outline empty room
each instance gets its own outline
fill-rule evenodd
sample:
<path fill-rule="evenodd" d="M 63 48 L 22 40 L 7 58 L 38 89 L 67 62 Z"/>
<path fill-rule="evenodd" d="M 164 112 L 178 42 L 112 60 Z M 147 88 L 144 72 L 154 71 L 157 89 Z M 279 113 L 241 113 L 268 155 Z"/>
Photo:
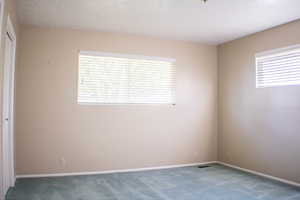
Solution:
<path fill-rule="evenodd" d="M 300 200 L 300 0 L 0 0 L 0 200 Z"/>

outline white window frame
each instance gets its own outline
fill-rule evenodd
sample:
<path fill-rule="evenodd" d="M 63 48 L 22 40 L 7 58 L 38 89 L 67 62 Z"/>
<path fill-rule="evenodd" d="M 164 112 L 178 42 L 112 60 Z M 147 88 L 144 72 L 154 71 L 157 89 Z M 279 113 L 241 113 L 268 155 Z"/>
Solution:
<path fill-rule="evenodd" d="M 258 69 L 257 59 L 258 57 L 269 56 L 269 55 L 272 56 L 274 54 L 282 53 L 287 51 L 291 51 L 296 49 L 300 49 L 300 44 L 296 44 L 298 45 L 291 45 L 286 47 L 273 49 L 271 50 L 263 51 L 255 54 L 255 66 L 256 70 L 255 72 L 256 88 L 271 88 L 275 87 L 290 86 L 300 86 L 300 84 L 280 84 L 272 86 L 268 86 L 264 87 L 265 86 L 259 86 L 258 83 L 258 79 L 257 75 Z"/>
<path fill-rule="evenodd" d="M 162 61 L 171 62 L 176 62 L 176 59 L 170 58 L 159 57 L 153 56 L 147 56 L 131 54 L 127 54 L 109 53 L 105 52 L 91 51 L 79 51 L 79 54 L 86 55 L 96 56 L 109 57 L 127 58 L 132 59 L 152 60 Z"/>
<path fill-rule="evenodd" d="M 172 58 L 161 57 L 153 56 L 148 56 L 133 54 L 127 54 L 111 53 L 98 51 L 94 51 L 80 50 L 78 53 L 78 61 L 80 56 L 80 55 L 97 56 L 104 57 L 108 57 L 127 58 L 132 59 L 151 60 L 164 61 L 174 63 L 176 62 L 176 59 Z M 174 97 L 174 103 L 107 103 L 87 102 L 79 102 L 78 99 L 80 86 L 79 76 L 80 78 L 80 66 L 78 62 L 78 79 L 77 77 L 78 82 L 77 84 L 78 86 L 76 100 L 78 105 L 97 106 L 108 106 L 137 105 L 151 105 L 155 106 L 160 105 L 170 105 L 175 106 L 176 104 L 176 94 Z M 175 77 L 175 88 L 176 86 L 176 75 Z"/>

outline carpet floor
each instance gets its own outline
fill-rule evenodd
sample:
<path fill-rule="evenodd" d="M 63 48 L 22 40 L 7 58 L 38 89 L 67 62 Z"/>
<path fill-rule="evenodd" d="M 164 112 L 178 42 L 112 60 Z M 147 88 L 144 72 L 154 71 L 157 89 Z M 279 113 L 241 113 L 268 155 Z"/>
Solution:
<path fill-rule="evenodd" d="M 246 173 L 219 165 L 213 165 L 207 168 L 188 167 L 169 169 L 138 172 L 107 174 L 99 175 L 77 176 L 46 178 L 31 178 L 17 179 L 15 188 L 12 188 L 7 195 L 7 200 L 300 200 L 300 188 L 295 187 Z"/>

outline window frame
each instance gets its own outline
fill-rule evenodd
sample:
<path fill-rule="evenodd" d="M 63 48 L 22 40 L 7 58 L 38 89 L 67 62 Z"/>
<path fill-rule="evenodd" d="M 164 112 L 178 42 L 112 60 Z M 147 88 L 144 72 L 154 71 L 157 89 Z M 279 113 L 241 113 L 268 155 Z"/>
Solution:
<path fill-rule="evenodd" d="M 271 56 L 275 54 L 278 54 L 283 53 L 287 51 L 291 51 L 295 50 L 300 49 L 300 44 L 295 44 L 297 45 L 292 45 L 285 47 L 281 48 L 277 48 L 270 50 L 260 52 L 255 54 L 255 73 L 256 89 L 271 88 L 277 87 L 292 86 L 300 86 L 300 84 L 280 84 L 269 86 L 259 86 L 258 81 L 258 75 L 257 77 L 258 69 L 258 61 L 259 57 Z"/>
<path fill-rule="evenodd" d="M 92 102 L 79 102 L 78 99 L 80 91 L 80 55 L 94 56 L 107 57 L 125 58 L 132 59 L 150 60 L 163 61 L 173 63 L 175 68 L 175 65 L 176 59 L 172 58 L 153 56 L 148 56 L 133 54 L 132 54 L 111 53 L 99 51 L 95 51 L 79 50 L 78 55 L 78 62 L 77 91 L 76 101 L 78 105 L 95 106 L 122 106 L 135 105 L 144 106 L 142 105 L 157 106 L 162 105 L 167 106 L 169 105 L 174 106 L 177 104 L 176 100 L 176 71 L 175 73 L 174 82 L 175 80 L 175 90 L 174 103 L 112 103 Z"/>

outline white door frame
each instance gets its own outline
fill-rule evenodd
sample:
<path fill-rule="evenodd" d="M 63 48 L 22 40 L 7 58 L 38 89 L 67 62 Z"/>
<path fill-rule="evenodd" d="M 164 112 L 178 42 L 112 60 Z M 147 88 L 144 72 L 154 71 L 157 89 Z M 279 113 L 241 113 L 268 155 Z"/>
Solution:
<path fill-rule="evenodd" d="M 11 147 L 10 151 L 12 160 L 11 161 L 11 169 L 10 167 L 11 173 L 11 186 L 12 188 L 15 184 L 15 162 L 14 157 L 15 159 L 14 148 L 14 140 L 15 142 L 14 135 L 14 121 L 15 117 L 14 113 L 15 101 L 15 73 L 16 53 L 16 36 L 14 28 L 11 21 L 10 17 L 8 15 L 7 24 L 7 34 L 9 34 L 13 44 L 13 50 L 11 68 L 11 89 L 10 87 L 11 94 L 10 103 L 11 101 L 10 108 L 10 115 L 11 119 L 10 128 L 10 147 Z"/>
<path fill-rule="evenodd" d="M 1 34 L 2 36 L 2 27 L 3 23 L 4 13 L 5 0 L 0 0 L 0 45 L 2 41 L 1 38 L 2 40 Z"/>
<path fill-rule="evenodd" d="M 10 61 L 4 61 L 4 74 L 3 85 L 3 89 L 5 86 L 9 86 L 8 90 L 9 96 L 9 106 L 7 107 L 4 100 L 3 100 L 2 111 L 2 145 L 2 160 L 3 166 L 1 166 L 2 170 L 2 177 L 4 177 L 2 181 L 2 193 L 0 198 L 4 198 L 6 191 L 7 187 L 13 187 L 15 183 L 15 174 L 14 151 L 14 108 L 15 78 L 15 71 L 16 49 L 16 35 L 11 21 L 8 15 L 5 33 L 5 39 L 9 39 L 12 45 L 11 48 L 10 58 L 3 58 L 6 59 L 10 59 Z M 7 120 L 4 114 L 4 106 L 6 106 L 9 112 L 9 117 Z M 7 127 L 3 124 L 8 122 L 8 131 L 6 136 L 5 134 L 5 127 Z M 5 46 L 5 48 L 5 53 L 7 50 Z M 3 98 L 5 94 L 3 92 Z M 7 171 L 4 172 L 5 168 Z"/>
<path fill-rule="evenodd" d="M 4 0 L 0 0 L 0 48 L 1 50 L 2 42 L 2 29 L 4 14 L 4 10 L 5 2 Z M 4 200 L 4 196 L 3 177 L 3 167 L 4 166 L 0 165 L 0 200 Z M 2 146 L 2 121 L 0 121 L 0 140 L 1 144 L 0 146 Z M 2 149 L 0 149 L 0 163 L 2 163 Z M 0 118 L 1 120 L 1 116 Z"/>

